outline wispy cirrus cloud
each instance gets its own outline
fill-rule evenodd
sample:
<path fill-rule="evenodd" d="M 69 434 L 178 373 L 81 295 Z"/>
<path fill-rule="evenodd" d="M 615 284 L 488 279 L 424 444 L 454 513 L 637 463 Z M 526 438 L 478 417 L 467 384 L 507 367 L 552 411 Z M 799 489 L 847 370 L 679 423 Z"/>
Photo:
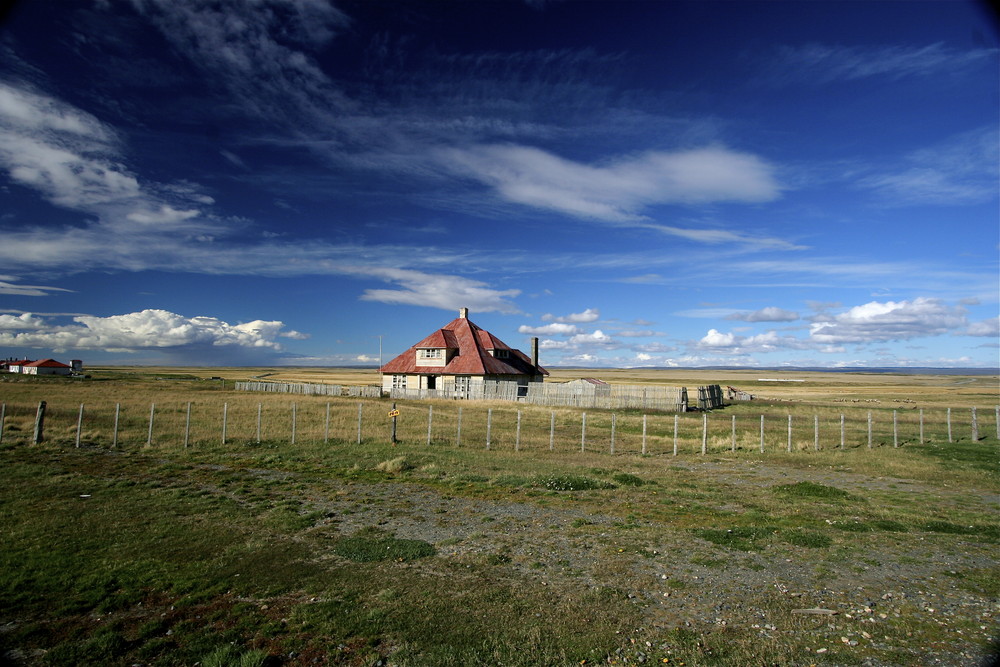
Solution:
<path fill-rule="evenodd" d="M 469 175 L 492 188 L 502 199 L 536 208 L 558 211 L 577 218 L 612 223 L 633 223 L 650 221 L 642 212 L 648 206 L 658 204 L 698 204 L 733 201 L 746 202 L 764 202 L 778 198 L 781 189 L 769 164 L 757 156 L 720 147 L 669 152 L 655 151 L 636 156 L 622 157 L 604 164 L 593 165 L 572 161 L 534 147 L 494 144 L 442 150 L 439 154 L 442 162 L 449 164 L 457 173 Z"/>
<path fill-rule="evenodd" d="M 803 45 L 780 47 L 766 66 L 765 78 L 773 83 L 800 83 L 823 84 L 841 81 L 852 81 L 869 78 L 882 77 L 894 80 L 943 72 L 953 73 L 984 64 L 996 55 L 996 49 L 957 50 L 938 43 L 921 46 L 888 45 L 882 46 L 853 46 L 812 43 Z"/>
<path fill-rule="evenodd" d="M 935 204 L 948 205 L 974 204 L 994 200 L 1000 193 L 1000 132 L 994 127 L 985 127 L 951 137 L 935 145 L 915 151 L 903 157 L 897 165 L 881 169 L 871 169 L 871 173 L 860 178 L 858 185 L 871 190 L 882 198 L 883 203 L 895 206 L 905 206 Z"/>

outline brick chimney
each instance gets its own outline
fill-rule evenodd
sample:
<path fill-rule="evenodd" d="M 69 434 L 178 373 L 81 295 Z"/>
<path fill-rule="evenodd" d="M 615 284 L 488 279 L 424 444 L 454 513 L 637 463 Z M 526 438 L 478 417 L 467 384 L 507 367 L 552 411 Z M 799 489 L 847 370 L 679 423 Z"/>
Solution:
<path fill-rule="evenodd" d="M 469 310 L 467 307 L 464 307 L 459 309 L 459 317 L 463 319 L 467 319 Z"/>
<path fill-rule="evenodd" d="M 531 362 L 533 366 L 537 368 L 539 363 L 539 338 L 534 336 L 531 340 Z"/>

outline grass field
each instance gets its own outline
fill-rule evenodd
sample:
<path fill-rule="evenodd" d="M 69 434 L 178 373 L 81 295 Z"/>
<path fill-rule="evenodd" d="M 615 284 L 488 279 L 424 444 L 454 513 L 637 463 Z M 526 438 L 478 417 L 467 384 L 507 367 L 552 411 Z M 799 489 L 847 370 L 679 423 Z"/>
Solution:
<path fill-rule="evenodd" d="M 6 663 L 32 665 L 378 665 L 567 665 L 571 664 L 802 665 L 977 664 L 996 639 L 1000 591 L 1000 453 L 995 428 L 997 377 L 782 374 L 803 383 L 758 383 L 775 372 L 603 371 L 604 380 L 682 385 L 730 384 L 764 397 L 706 415 L 682 415 L 679 456 L 672 453 L 673 415 L 648 415 L 648 454 L 640 454 L 642 414 L 616 414 L 616 454 L 610 454 L 611 412 L 589 411 L 582 448 L 580 410 L 521 409 L 521 440 L 514 430 L 517 406 L 410 402 L 400 405 L 399 444 L 388 443 L 387 401 L 363 401 L 363 439 L 356 443 L 357 400 L 237 394 L 229 381 L 274 372 L 268 379 L 369 384 L 374 372 L 308 369 L 94 369 L 87 381 L 37 378 L 0 384 L 6 427 L 0 447 L 0 650 Z M 35 405 L 47 401 L 46 442 L 29 444 Z M 888 427 L 893 409 L 902 412 L 906 437 L 894 448 Z M 864 441 L 867 413 L 875 412 L 879 436 L 870 450 Z M 979 406 L 981 439 L 970 440 L 967 411 Z M 849 445 L 838 448 L 838 415 L 848 413 Z M 957 415 L 951 444 L 940 418 L 950 406 Z M 917 442 L 915 412 L 926 414 L 925 443 Z M 118 442 L 110 438 L 115 404 L 122 406 Z M 796 421 L 793 452 L 785 450 L 788 415 Z M 768 423 L 766 452 L 758 451 L 760 414 Z M 821 449 L 814 450 L 813 418 L 822 414 Z M 485 411 L 492 410 L 491 447 L 485 449 Z M 179 435 L 193 405 L 188 447 Z M 148 445 L 150 406 L 156 404 L 154 437 Z M 702 423 L 711 423 L 706 454 L 702 455 Z M 458 408 L 462 408 L 463 443 L 456 444 Z M 76 446 L 80 404 L 85 404 L 80 446 Z M 228 419 L 225 443 L 218 427 L 224 408 Z M 740 429 L 734 450 L 731 425 L 735 414 Z"/>

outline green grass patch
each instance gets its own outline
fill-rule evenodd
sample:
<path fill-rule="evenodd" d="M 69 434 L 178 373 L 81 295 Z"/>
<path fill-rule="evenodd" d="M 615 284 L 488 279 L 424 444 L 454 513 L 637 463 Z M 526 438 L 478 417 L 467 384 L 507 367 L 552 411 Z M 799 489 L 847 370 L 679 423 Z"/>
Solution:
<path fill-rule="evenodd" d="M 599 480 L 581 475 L 567 474 L 558 474 L 554 475 L 545 475 L 536 477 L 535 481 L 535 485 L 546 489 L 558 491 L 576 491 L 606 489 L 611 489 L 615 488 L 615 484 L 605 481 Z"/>
<path fill-rule="evenodd" d="M 746 551 L 753 551 L 759 549 L 759 543 L 771 535 L 772 530 L 768 528 L 749 526 L 741 526 L 728 529 L 696 529 L 692 531 L 697 536 L 714 544 L 728 548 Z"/>
<path fill-rule="evenodd" d="M 842 500 L 857 499 L 849 493 L 839 488 L 807 481 L 803 481 L 792 484 L 780 485 L 771 487 L 771 490 L 782 496 L 790 498 L 800 498 L 830 500 L 838 501 Z"/>
<path fill-rule="evenodd" d="M 369 530 L 363 530 L 353 536 L 339 540 L 334 547 L 334 553 L 355 562 L 404 561 L 410 561 L 436 555 L 436 550 L 433 545 L 421 540 L 403 539 L 383 535 L 375 531 Z"/>

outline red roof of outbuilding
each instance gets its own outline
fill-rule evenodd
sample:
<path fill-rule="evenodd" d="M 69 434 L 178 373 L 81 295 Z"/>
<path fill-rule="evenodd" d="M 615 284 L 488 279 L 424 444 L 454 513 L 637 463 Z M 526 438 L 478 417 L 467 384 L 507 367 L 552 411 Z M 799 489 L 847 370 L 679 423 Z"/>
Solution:
<path fill-rule="evenodd" d="M 482 329 L 464 317 L 459 317 L 433 333 L 403 353 L 387 363 L 380 369 L 384 373 L 409 374 L 508 375 L 549 375 L 544 368 L 532 365 L 530 358 L 521 351 L 511 348 L 487 331 Z M 444 348 L 458 351 L 445 366 L 416 366 L 416 352 L 417 348 Z M 504 359 L 494 357 L 487 350 L 508 350 L 508 357 Z"/>
<path fill-rule="evenodd" d="M 66 368 L 70 368 L 70 366 L 57 361 L 53 359 L 46 359 L 37 361 L 24 364 L 24 366 L 33 367 L 43 367 Z"/>

